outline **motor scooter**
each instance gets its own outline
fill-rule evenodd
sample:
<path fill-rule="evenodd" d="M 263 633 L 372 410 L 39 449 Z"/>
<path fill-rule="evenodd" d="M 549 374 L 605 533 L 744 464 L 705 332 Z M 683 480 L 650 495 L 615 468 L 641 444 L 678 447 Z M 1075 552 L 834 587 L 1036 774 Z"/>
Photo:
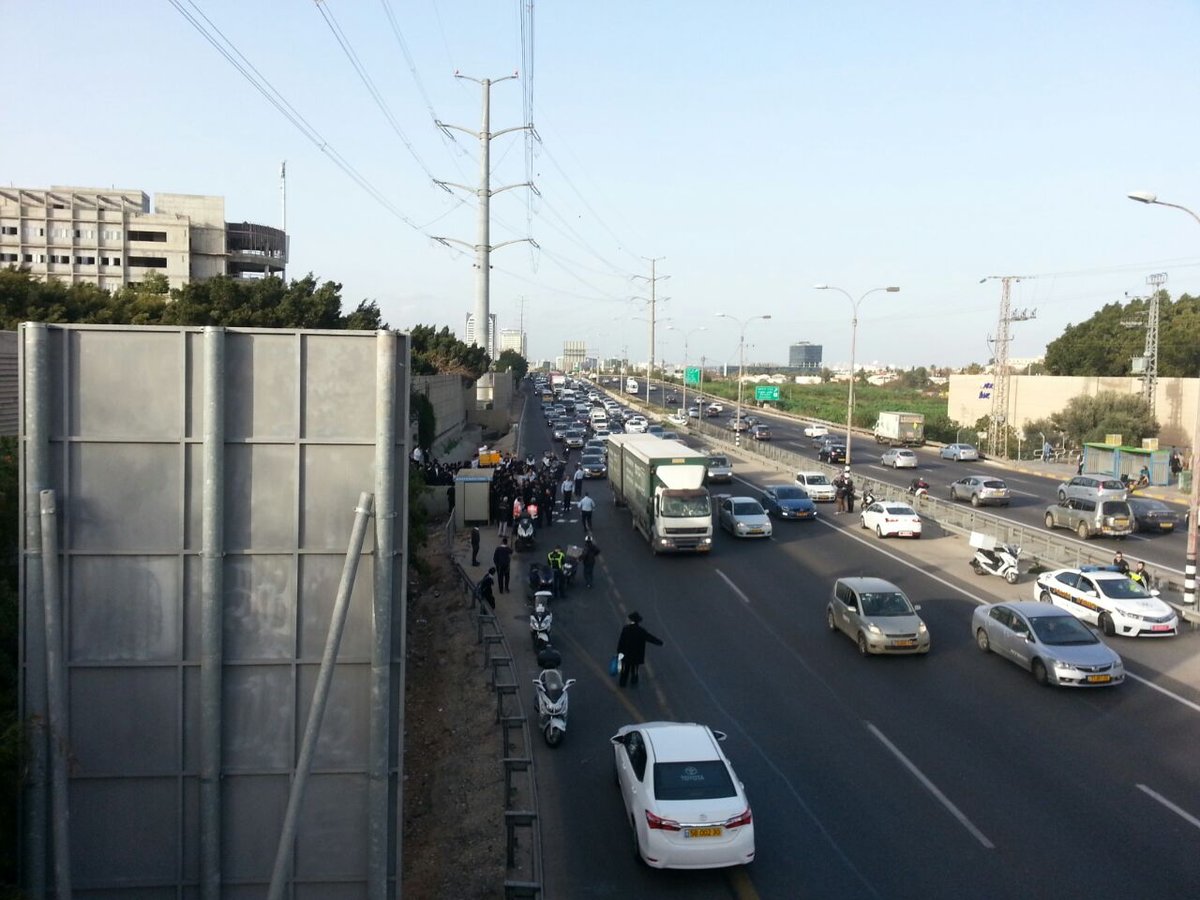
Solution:
<path fill-rule="evenodd" d="M 527 507 L 518 520 L 515 532 L 514 550 L 518 552 L 525 550 L 532 550 L 536 547 L 534 521 Z"/>
<path fill-rule="evenodd" d="M 977 550 L 969 563 L 977 576 L 990 574 L 1003 577 L 1008 584 L 1016 584 L 1019 578 L 1019 559 L 1021 548 L 1015 545 L 998 543 L 994 537 L 977 532 L 972 532 L 969 544 Z"/>
<path fill-rule="evenodd" d="M 876 502 L 877 498 L 873 493 L 870 488 L 865 488 L 861 497 L 861 507 L 865 509 Z"/>
<path fill-rule="evenodd" d="M 539 651 L 550 644 L 550 637 L 553 621 L 553 617 L 548 607 L 552 595 L 547 592 L 539 592 L 535 597 L 535 605 L 529 619 L 529 625 L 532 644 L 535 651 Z"/>
<path fill-rule="evenodd" d="M 533 679 L 539 727 L 548 746 L 556 747 L 564 737 L 567 725 L 568 707 L 568 691 L 577 680 L 573 678 L 564 680 L 558 667 L 561 663 L 561 655 L 551 646 L 547 645 L 538 655 L 538 663 L 541 670 L 537 678 Z"/>
<path fill-rule="evenodd" d="M 533 604 L 538 593 L 544 593 L 552 597 L 554 589 L 553 571 L 548 564 L 534 562 L 529 565 L 527 580 L 527 599 L 529 603 Z"/>
<path fill-rule="evenodd" d="M 913 479 L 908 488 L 908 493 L 916 498 L 928 496 L 929 490 L 929 484 L 923 479 L 918 477 Z"/>

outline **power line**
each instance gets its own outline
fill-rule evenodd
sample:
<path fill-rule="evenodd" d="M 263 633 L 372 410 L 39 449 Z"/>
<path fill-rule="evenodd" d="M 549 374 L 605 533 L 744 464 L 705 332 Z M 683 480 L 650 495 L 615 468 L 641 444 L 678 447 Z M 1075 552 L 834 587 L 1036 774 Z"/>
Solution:
<path fill-rule="evenodd" d="M 238 49 L 204 13 L 193 0 L 188 1 L 197 14 L 194 15 L 183 7 L 181 0 L 167 0 L 171 5 L 273 106 L 340 169 L 388 212 L 415 230 L 422 231 L 421 227 L 404 214 L 334 148 Z M 207 30 L 206 24 L 220 40 Z M 203 19 L 203 25 L 196 17 Z"/>

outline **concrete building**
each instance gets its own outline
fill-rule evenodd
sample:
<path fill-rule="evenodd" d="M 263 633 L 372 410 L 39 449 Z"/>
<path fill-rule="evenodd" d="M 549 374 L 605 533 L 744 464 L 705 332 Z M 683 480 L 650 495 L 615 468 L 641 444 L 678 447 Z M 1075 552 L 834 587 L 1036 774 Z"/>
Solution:
<path fill-rule="evenodd" d="M 564 341 L 563 347 L 562 364 L 563 371 L 570 372 L 583 368 L 587 353 L 585 341 Z"/>
<path fill-rule="evenodd" d="M 88 283 L 110 290 L 143 281 L 149 274 L 165 275 L 171 288 L 218 276 L 246 277 L 283 276 L 287 262 L 288 240 L 283 230 L 251 223 L 226 223 L 224 197 L 180 194 L 156 194 L 152 213 L 148 194 L 140 191 L 55 186 L 49 189 L 0 188 L 0 265 L 26 269 L 39 278 L 54 278 L 68 284 Z"/>
<path fill-rule="evenodd" d="M 496 314 L 489 314 L 488 329 L 486 340 L 483 344 L 488 355 L 493 361 L 499 357 L 497 342 Z M 475 313 L 467 313 L 465 320 L 465 331 L 463 341 L 469 345 L 475 345 L 480 343 L 476 338 Z"/>
<path fill-rule="evenodd" d="M 802 341 L 789 346 L 789 359 L 788 364 L 789 368 L 799 370 L 803 372 L 819 372 L 822 367 L 823 346 Z"/>
<path fill-rule="evenodd" d="M 519 329 L 501 329 L 499 339 L 499 351 L 502 353 L 507 350 L 513 350 L 523 357 L 527 359 L 526 344 L 526 333 Z"/>

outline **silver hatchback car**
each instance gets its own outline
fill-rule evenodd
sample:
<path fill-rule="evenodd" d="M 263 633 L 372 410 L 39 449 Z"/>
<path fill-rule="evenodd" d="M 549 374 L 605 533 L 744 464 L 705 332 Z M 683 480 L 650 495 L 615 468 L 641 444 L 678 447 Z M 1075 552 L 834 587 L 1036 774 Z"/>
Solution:
<path fill-rule="evenodd" d="M 872 577 L 851 577 L 837 580 L 825 615 L 830 632 L 841 631 L 855 641 L 861 655 L 880 654 L 925 654 L 930 650 L 930 636 L 925 624 L 917 614 L 919 607 L 913 605 L 899 588 L 884 579 Z"/>
<path fill-rule="evenodd" d="M 1057 495 L 1060 502 L 1070 498 L 1097 500 L 1103 499 L 1122 500 L 1127 499 L 1127 490 L 1125 485 L 1118 479 L 1099 474 L 1083 474 L 1075 477 L 1059 485 Z"/>

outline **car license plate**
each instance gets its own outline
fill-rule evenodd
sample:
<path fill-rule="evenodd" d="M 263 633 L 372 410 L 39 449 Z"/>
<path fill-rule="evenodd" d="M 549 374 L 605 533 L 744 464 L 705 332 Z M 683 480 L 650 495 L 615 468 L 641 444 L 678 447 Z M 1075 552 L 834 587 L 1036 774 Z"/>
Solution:
<path fill-rule="evenodd" d="M 753 534 L 761 534 L 763 529 L 755 527 L 748 529 L 748 533 Z"/>
<path fill-rule="evenodd" d="M 685 829 L 685 838 L 697 838 L 720 837 L 723 830 L 721 826 L 713 826 L 711 827 L 701 827 Z"/>
<path fill-rule="evenodd" d="M 1152 627 L 1152 631 L 1157 632 L 1166 632 L 1171 630 L 1169 625 L 1163 624 L 1157 624 Z"/>
<path fill-rule="evenodd" d="M 1160 523 L 1160 529 L 1164 531 L 1172 531 L 1174 527 L 1174 523 Z"/>
<path fill-rule="evenodd" d="M 917 643 L 915 640 L 898 640 L 893 642 L 893 647 L 915 647 Z"/>
<path fill-rule="evenodd" d="M 1111 676 L 1106 674 L 1096 674 L 1092 675 L 1087 675 L 1087 683 L 1106 683 L 1111 681 Z"/>
<path fill-rule="evenodd" d="M 901 531 L 897 534 L 902 537 L 912 537 L 914 532 L 910 531 Z"/>

